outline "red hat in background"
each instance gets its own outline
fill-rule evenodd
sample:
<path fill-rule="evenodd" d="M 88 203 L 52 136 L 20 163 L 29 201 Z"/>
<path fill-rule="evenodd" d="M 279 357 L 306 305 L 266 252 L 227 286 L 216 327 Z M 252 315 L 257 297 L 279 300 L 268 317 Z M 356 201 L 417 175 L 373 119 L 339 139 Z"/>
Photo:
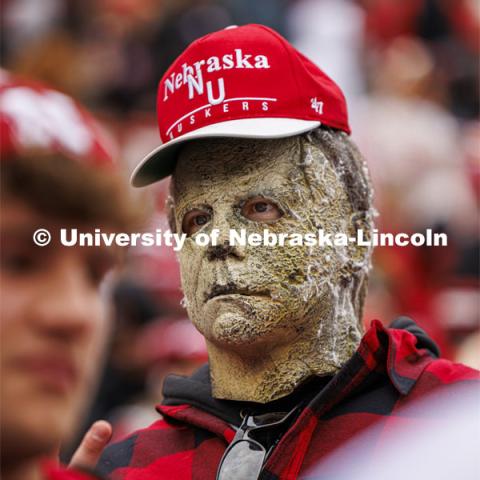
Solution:
<path fill-rule="evenodd" d="M 2 158 L 13 154 L 17 154 L 29 149 L 37 149 L 60 153 L 70 158 L 93 165 L 113 165 L 116 154 L 115 144 L 92 116 L 80 104 L 70 97 L 36 82 L 23 80 L 4 71 L 0 71 L 0 150 Z"/>
<path fill-rule="evenodd" d="M 176 153 L 180 145 L 189 140 L 216 137 L 257 138 L 262 139 L 287 137 L 303 133 L 325 125 L 350 133 L 345 97 L 340 89 L 327 75 L 276 32 L 264 26 L 252 24 L 240 27 L 230 27 L 205 36 L 192 43 L 169 68 L 159 83 L 157 102 L 158 123 L 162 145 L 145 157 L 136 168 L 132 176 L 132 184 L 137 187 L 145 186 L 171 174 L 175 165 Z"/>

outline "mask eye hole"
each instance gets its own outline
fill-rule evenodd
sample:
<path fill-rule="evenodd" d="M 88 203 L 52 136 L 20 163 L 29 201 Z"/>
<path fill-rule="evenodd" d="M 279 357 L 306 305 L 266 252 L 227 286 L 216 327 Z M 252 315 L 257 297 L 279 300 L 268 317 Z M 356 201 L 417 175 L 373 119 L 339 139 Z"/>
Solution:
<path fill-rule="evenodd" d="M 211 215 L 209 211 L 198 209 L 193 209 L 185 214 L 182 221 L 182 232 L 190 236 L 194 234 L 211 221 Z"/>
<path fill-rule="evenodd" d="M 248 219 L 257 222 L 273 222 L 284 216 L 277 204 L 270 200 L 260 196 L 258 196 L 250 199 L 245 202 L 241 209 L 241 214 Z"/>

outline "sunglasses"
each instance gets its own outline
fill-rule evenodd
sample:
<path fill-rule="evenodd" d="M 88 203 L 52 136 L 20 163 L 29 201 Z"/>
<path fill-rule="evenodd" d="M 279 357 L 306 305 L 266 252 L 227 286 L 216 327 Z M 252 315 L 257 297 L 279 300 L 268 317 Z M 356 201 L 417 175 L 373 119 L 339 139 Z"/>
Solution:
<path fill-rule="evenodd" d="M 217 473 L 216 480 L 254 480 L 258 479 L 266 460 L 280 439 L 282 435 L 301 409 L 298 405 L 290 412 L 269 413 L 256 416 L 245 416 L 232 442 L 226 450 L 221 460 Z M 268 449 L 263 445 L 269 445 Z"/>

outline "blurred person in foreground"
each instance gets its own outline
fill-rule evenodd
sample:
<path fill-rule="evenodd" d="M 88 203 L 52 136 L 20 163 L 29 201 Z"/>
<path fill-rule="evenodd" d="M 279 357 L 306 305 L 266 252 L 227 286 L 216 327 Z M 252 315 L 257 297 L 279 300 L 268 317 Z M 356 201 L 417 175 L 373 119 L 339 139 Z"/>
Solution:
<path fill-rule="evenodd" d="M 87 479 L 89 474 L 60 468 L 56 461 L 60 444 L 74 435 L 95 386 L 102 362 L 104 345 L 110 332 L 108 285 L 107 277 L 121 261 L 121 252 L 101 247 L 65 247 L 57 240 L 60 228 L 76 227 L 81 231 L 91 231 L 98 227 L 108 230 L 129 231 L 138 217 L 112 156 L 109 142 L 89 113 L 69 97 L 38 84 L 13 77 L 1 71 L 0 84 L 1 167 L 1 252 L 0 275 L 2 290 L 0 331 L 1 335 L 0 363 L 1 391 L 0 413 L 2 478 L 6 480 Z M 93 425 L 74 456 L 71 466 L 92 467 L 111 434 L 109 423 L 99 421 Z M 35 245 L 32 235 L 39 228 L 46 228 L 52 233 L 52 243 L 43 247 Z"/>
<path fill-rule="evenodd" d="M 387 328 L 375 319 L 365 332 L 362 320 L 372 247 L 361 243 L 310 245 L 301 242 L 274 246 L 259 242 L 255 245 L 232 243 L 231 230 L 261 236 L 265 231 L 296 236 L 319 231 L 354 236 L 361 230 L 370 239 L 373 231 L 372 191 L 366 164 L 351 139 L 345 100 L 341 90 L 328 76 L 274 31 L 261 25 L 249 25 L 217 31 L 192 43 L 175 61 L 160 82 L 158 94 L 159 125 L 162 144 L 138 165 L 131 180 L 134 186 L 145 186 L 172 174 L 171 197 L 168 203 L 171 229 L 186 239 L 178 255 L 186 307 L 191 320 L 206 339 L 209 362 L 190 377 L 171 376 L 164 381 L 162 404 L 156 407 L 164 418 L 106 448 L 96 469 L 113 480 L 188 479 L 244 480 L 305 478 L 307 471 L 329 453 L 374 422 L 383 427 L 364 451 L 371 462 L 381 456 L 381 446 L 404 420 L 400 408 L 433 391 L 455 392 L 459 384 L 478 383 L 478 371 L 439 358 L 437 345 L 411 320 L 401 316 Z M 409 422 L 411 430 L 434 421 L 425 411 Z M 217 245 L 199 246 L 197 238 L 218 231 Z"/>

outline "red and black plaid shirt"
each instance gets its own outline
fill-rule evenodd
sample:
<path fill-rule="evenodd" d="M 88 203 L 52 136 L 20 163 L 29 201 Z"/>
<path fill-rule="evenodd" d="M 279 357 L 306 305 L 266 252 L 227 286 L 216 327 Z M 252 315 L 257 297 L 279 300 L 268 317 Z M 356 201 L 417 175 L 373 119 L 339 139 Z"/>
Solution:
<path fill-rule="evenodd" d="M 459 384 L 469 383 L 479 379 L 479 373 L 471 368 L 435 357 L 428 349 L 417 347 L 417 337 L 406 330 L 386 328 L 378 321 L 373 321 L 355 354 L 306 407 L 292 426 L 284 435 L 267 460 L 260 478 L 264 480 L 291 480 L 300 478 L 329 454 L 372 423 L 382 424 L 378 439 L 371 439 L 366 454 L 378 455 L 378 444 L 387 440 L 397 427 L 403 427 L 406 420 L 398 412 L 404 406 L 436 389 L 454 388 Z M 107 447 L 97 467 L 99 472 L 111 480 L 209 480 L 215 478 L 220 459 L 236 433 L 233 427 L 223 420 L 194 406 L 185 404 L 176 406 L 161 405 L 157 408 L 164 418 L 116 443 Z M 416 418 L 414 423 L 421 423 L 423 418 Z M 409 418 L 410 427 L 416 428 Z"/>
<path fill-rule="evenodd" d="M 100 478 L 96 475 L 74 469 L 68 469 L 60 465 L 53 461 L 49 460 L 45 460 L 41 465 L 41 472 L 43 480 L 100 480 Z"/>

